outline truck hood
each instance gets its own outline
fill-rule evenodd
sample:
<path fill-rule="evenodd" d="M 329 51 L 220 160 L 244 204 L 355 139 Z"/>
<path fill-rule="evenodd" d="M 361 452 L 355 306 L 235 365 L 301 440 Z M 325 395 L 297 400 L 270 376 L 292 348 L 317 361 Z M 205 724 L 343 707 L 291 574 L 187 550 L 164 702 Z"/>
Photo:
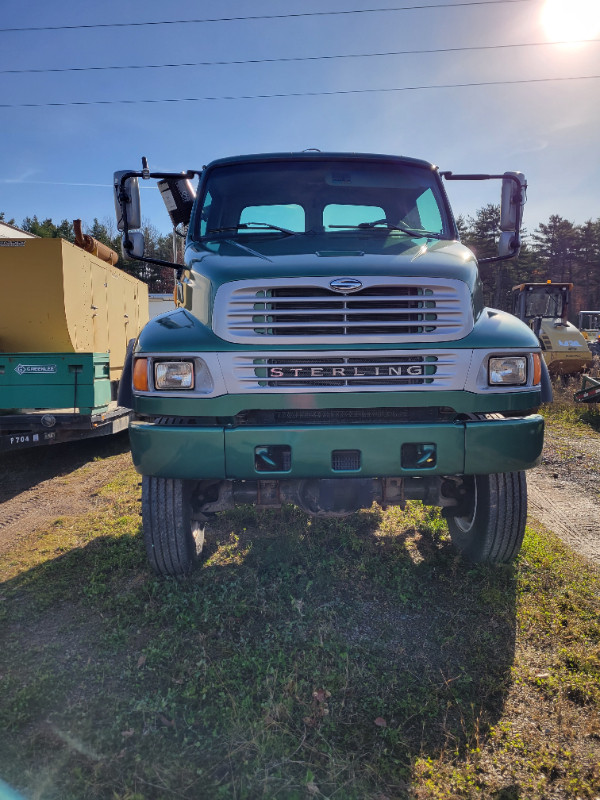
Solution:
<path fill-rule="evenodd" d="M 329 279 L 358 277 L 429 280 L 458 281 L 466 285 L 468 296 L 472 304 L 472 317 L 476 320 L 483 308 L 482 290 L 475 258 L 472 252 L 457 241 L 412 239 L 406 237 L 364 236 L 357 235 L 344 241 L 336 240 L 340 248 L 335 250 L 320 248 L 306 253 L 307 243 L 332 245 L 326 237 L 285 237 L 286 252 L 277 252 L 284 249 L 282 239 L 254 244 L 251 252 L 245 242 L 220 241 L 213 244 L 220 252 L 214 252 L 194 244 L 188 246 L 186 254 L 187 265 L 179 286 L 179 304 L 188 310 L 202 323 L 212 327 L 212 316 L 216 295 L 221 286 L 242 282 L 305 279 Z M 290 252 L 294 248 L 305 252 Z M 260 251 L 253 249 L 260 246 Z"/>
<path fill-rule="evenodd" d="M 315 251 L 306 252 L 307 239 L 303 236 L 300 242 L 287 240 L 286 252 L 279 254 L 271 241 L 268 248 L 263 245 L 259 251 L 254 243 L 252 249 L 255 254 L 248 252 L 246 245 L 238 246 L 231 242 L 217 254 L 195 245 L 189 246 L 186 253 L 187 268 L 182 281 L 190 287 L 212 294 L 211 302 L 219 286 L 228 282 L 258 278 L 330 277 L 348 277 L 360 275 L 373 275 L 403 277 L 425 276 L 436 278 L 460 280 L 467 284 L 476 304 L 482 307 L 480 285 L 475 257 L 471 251 L 457 241 L 398 239 L 391 237 L 357 239 L 335 250 L 317 247 Z M 304 252 L 290 252 L 293 244 Z M 320 237 L 314 244 L 322 244 L 324 238 Z M 331 242 L 326 243 L 331 249 Z"/>
<path fill-rule="evenodd" d="M 226 282 L 262 277 L 267 278 L 370 274 L 404 276 L 426 275 L 433 277 L 460 279 L 471 286 L 477 273 L 474 254 L 459 242 L 446 240 L 404 239 L 398 240 L 393 237 L 379 237 L 375 239 L 369 236 L 331 249 L 331 243 L 315 236 L 315 250 L 307 250 L 307 239 L 285 239 L 286 248 L 275 247 L 283 242 L 253 243 L 228 241 L 215 253 L 193 244 L 187 248 L 186 259 L 189 270 L 203 275 L 217 287 Z"/>

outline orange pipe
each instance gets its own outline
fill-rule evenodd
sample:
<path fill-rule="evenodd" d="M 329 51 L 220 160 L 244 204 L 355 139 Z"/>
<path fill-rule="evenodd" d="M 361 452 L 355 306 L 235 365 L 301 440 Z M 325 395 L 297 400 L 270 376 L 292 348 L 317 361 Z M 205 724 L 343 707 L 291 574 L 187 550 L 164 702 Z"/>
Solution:
<path fill-rule="evenodd" d="M 116 265 L 118 258 L 118 254 L 112 249 L 106 245 L 100 242 L 91 236 L 82 232 L 81 223 L 80 218 L 73 221 L 73 227 L 75 235 L 75 245 L 94 255 L 107 263 L 111 265 Z"/>

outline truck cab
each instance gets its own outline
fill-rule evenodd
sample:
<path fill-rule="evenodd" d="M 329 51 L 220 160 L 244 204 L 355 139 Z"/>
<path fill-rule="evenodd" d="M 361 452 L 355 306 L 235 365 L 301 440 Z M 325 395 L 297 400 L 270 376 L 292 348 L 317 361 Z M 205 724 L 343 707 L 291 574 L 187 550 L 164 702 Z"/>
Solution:
<path fill-rule="evenodd" d="M 116 206 L 126 254 L 144 260 L 143 237 L 134 229 L 140 218 L 137 180 L 155 176 L 171 189 L 172 220 L 187 225 L 185 264 L 177 273 L 176 309 L 152 319 L 140 334 L 130 355 L 132 421 L 130 435 L 134 464 L 142 476 L 143 529 L 149 560 L 157 574 L 187 574 L 201 554 L 205 523 L 212 514 L 246 502 L 268 509 L 292 502 L 314 516 L 342 516 L 377 503 L 384 507 L 414 499 L 442 507 L 455 546 L 474 561 L 505 562 L 515 557 L 521 545 L 526 520 L 526 470 L 539 462 L 543 440 L 543 419 L 536 411 L 549 394 L 538 340 L 531 328 L 510 314 L 485 307 L 476 257 L 460 241 L 443 180 L 501 178 L 503 186 L 502 234 L 498 259 L 517 254 L 525 181 L 521 174 L 455 176 L 421 160 L 397 156 L 313 152 L 251 155 L 216 160 L 203 169 L 196 192 L 178 190 L 190 175 L 124 171 L 115 174 Z"/>

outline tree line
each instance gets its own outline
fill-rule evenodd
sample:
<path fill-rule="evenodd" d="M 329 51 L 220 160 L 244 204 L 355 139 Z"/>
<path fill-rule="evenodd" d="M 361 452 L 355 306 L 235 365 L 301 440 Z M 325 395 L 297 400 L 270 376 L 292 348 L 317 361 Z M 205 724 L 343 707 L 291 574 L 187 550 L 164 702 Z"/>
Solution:
<path fill-rule="evenodd" d="M 531 234 L 524 232 L 520 255 L 515 259 L 481 264 L 480 268 L 486 305 L 511 311 L 511 290 L 514 285 L 525 282 L 572 282 L 574 286 L 571 308 L 571 319 L 576 323 L 577 312 L 582 309 L 600 309 L 600 218 L 577 225 L 555 213 L 546 223 L 540 223 Z M 144 281 L 152 293 L 172 292 L 173 287 L 173 270 L 137 261 L 125 261 L 121 254 L 120 235 L 110 217 L 101 222 L 95 217 L 92 224 L 85 229 L 87 233 L 115 250 L 119 256 L 118 267 Z M 500 205 L 488 204 L 480 209 L 472 216 L 459 216 L 457 222 L 461 239 L 480 258 L 497 255 L 497 243 L 500 233 Z M 182 264 L 183 239 L 178 240 L 177 254 L 174 260 L 173 234 L 161 234 L 156 227 L 146 221 L 143 226 L 146 244 L 146 255 Z M 35 216 L 25 218 L 18 227 L 40 237 L 60 237 L 72 242 L 74 238 L 73 224 L 66 219 L 57 224 L 51 218 L 40 220 Z M 14 220 L 6 220 L 4 213 L 0 211 L 0 220 L 15 225 Z"/>
<path fill-rule="evenodd" d="M 522 237 L 523 243 L 518 258 L 502 261 L 481 264 L 480 269 L 486 305 L 508 311 L 512 310 L 511 291 L 513 286 L 526 282 L 570 282 L 574 284 L 570 313 L 571 321 L 577 322 L 577 311 L 585 309 L 600 309 L 600 218 L 577 225 L 555 213 L 550 216 L 548 222 L 539 224 L 532 234 L 524 232 Z M 457 221 L 462 242 L 471 248 L 479 259 L 497 255 L 497 243 L 500 233 L 500 205 L 487 204 L 473 216 L 459 217 Z"/>

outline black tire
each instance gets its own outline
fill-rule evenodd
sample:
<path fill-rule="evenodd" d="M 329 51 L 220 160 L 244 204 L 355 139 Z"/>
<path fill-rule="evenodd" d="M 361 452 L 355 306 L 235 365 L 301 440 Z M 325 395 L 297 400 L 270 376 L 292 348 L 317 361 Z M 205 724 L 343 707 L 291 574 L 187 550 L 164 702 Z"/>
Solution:
<path fill-rule="evenodd" d="M 143 533 L 148 559 L 155 572 L 162 576 L 181 576 L 189 573 L 197 561 L 202 550 L 204 542 L 204 529 L 202 523 L 192 518 L 191 498 L 193 483 L 187 481 L 149 476 L 142 476 L 142 509 Z"/>
<path fill-rule="evenodd" d="M 462 516 L 448 518 L 448 526 L 453 544 L 464 557 L 475 562 L 500 563 L 508 563 L 515 558 L 521 547 L 525 529 L 527 510 L 527 492 L 525 472 L 512 472 L 466 477 L 465 484 L 469 490 L 465 504 L 465 509 Z"/>

